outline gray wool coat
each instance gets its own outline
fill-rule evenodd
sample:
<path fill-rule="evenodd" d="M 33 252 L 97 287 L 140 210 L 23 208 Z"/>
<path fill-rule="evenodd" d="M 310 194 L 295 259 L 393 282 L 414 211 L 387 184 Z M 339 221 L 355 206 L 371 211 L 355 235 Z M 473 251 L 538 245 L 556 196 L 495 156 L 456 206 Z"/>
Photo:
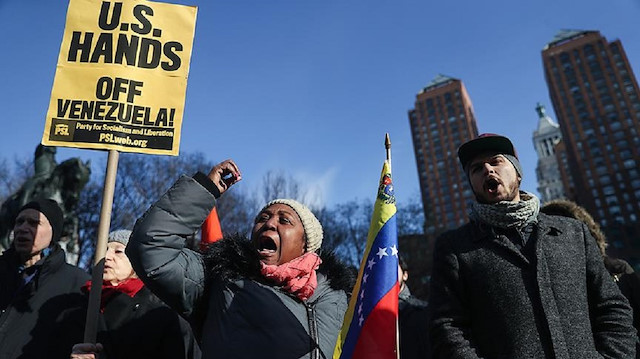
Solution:
<path fill-rule="evenodd" d="M 435 245 L 430 297 L 431 310 L 430 335 L 435 358 L 504 358 L 514 359 L 546 358 L 569 359 L 612 358 L 628 359 L 635 357 L 636 332 L 632 325 L 632 314 L 630 306 L 607 272 L 595 241 L 581 222 L 568 218 L 539 214 L 538 222 L 525 247 L 521 252 L 505 235 L 499 235 L 490 227 L 469 223 L 438 238 Z"/>

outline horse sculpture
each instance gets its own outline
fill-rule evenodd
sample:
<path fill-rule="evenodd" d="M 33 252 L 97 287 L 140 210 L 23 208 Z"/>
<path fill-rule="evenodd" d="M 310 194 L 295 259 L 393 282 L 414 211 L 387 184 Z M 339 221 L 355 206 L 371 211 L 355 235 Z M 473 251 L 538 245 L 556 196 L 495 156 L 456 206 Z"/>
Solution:
<path fill-rule="evenodd" d="M 71 158 L 58 165 L 55 160 L 56 147 L 48 147 L 40 145 L 36 148 L 34 165 L 35 169 L 34 176 L 28 179 L 19 190 L 7 199 L 0 208 L 0 251 L 8 248 L 10 244 L 13 226 L 13 222 L 17 215 L 20 208 L 30 201 L 37 198 L 50 198 L 56 200 L 62 209 L 65 217 L 61 243 L 69 255 L 73 253 L 78 241 L 78 221 L 75 210 L 80 194 L 90 177 L 90 161 L 84 162 L 77 158 Z"/>

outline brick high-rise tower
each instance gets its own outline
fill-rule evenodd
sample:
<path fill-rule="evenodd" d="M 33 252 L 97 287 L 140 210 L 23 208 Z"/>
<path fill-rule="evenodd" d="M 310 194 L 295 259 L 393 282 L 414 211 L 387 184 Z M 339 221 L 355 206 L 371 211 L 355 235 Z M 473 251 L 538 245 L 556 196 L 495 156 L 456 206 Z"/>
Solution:
<path fill-rule="evenodd" d="M 473 200 L 473 195 L 457 156 L 457 148 L 463 143 L 476 137 L 478 132 L 471 101 L 463 84 L 460 80 L 445 76 L 439 75 L 416 95 L 415 108 L 409 111 L 409 117 L 416 160 L 420 181 L 420 186 L 425 214 L 425 233 L 429 236 L 433 236 L 447 229 L 455 228 L 463 224 L 468 220 L 469 202 Z"/>
<path fill-rule="evenodd" d="M 603 227 L 610 243 L 610 252 L 640 265 L 640 91 L 620 40 L 609 42 L 597 31 L 564 31 L 560 32 L 541 52 L 548 89 L 562 134 L 569 172 L 574 189 L 572 199 L 586 208 Z"/>

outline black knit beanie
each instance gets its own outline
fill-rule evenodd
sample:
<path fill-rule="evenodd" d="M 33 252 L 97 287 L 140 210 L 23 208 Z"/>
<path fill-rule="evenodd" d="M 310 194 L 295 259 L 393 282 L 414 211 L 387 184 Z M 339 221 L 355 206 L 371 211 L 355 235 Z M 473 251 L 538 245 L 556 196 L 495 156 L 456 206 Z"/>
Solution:
<path fill-rule="evenodd" d="M 60 207 L 56 201 L 51 199 L 38 199 L 28 203 L 22 207 L 18 213 L 19 213 L 26 209 L 34 209 L 40 212 L 45 215 L 49 222 L 52 227 L 52 242 L 57 242 L 62 235 L 63 226 L 64 222 L 64 216 L 62 211 Z"/>

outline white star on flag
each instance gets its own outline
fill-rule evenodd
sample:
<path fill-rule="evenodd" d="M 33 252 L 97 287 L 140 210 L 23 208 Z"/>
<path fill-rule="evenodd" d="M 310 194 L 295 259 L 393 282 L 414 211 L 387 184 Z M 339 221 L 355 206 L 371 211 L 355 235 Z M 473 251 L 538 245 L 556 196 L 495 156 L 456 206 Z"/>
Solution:
<path fill-rule="evenodd" d="M 371 270 L 374 265 L 376 264 L 374 260 L 375 259 L 372 259 L 368 261 L 368 265 L 367 265 L 369 270 Z"/>
<path fill-rule="evenodd" d="M 363 304 L 361 302 L 358 309 L 358 315 L 361 315 L 362 313 L 363 308 Z"/>
<path fill-rule="evenodd" d="M 359 326 L 362 326 L 363 320 L 364 322 L 364 319 L 361 315 L 359 318 Z"/>
<path fill-rule="evenodd" d="M 363 283 L 366 283 L 368 278 L 368 273 L 365 273 L 363 276 Z"/>
<path fill-rule="evenodd" d="M 379 248 L 378 252 L 375 254 L 380 257 L 378 258 L 380 259 L 384 256 L 388 256 L 387 252 L 386 254 L 386 250 L 387 248 L 385 247 L 383 248 Z"/>
<path fill-rule="evenodd" d="M 360 298 L 363 299 L 364 297 L 364 289 L 363 289 L 360 294 Z"/>
<path fill-rule="evenodd" d="M 398 254 L 398 251 L 396 247 L 396 245 L 392 245 L 394 246 L 391 246 L 391 254 L 392 256 L 396 256 L 397 258 Z"/>

